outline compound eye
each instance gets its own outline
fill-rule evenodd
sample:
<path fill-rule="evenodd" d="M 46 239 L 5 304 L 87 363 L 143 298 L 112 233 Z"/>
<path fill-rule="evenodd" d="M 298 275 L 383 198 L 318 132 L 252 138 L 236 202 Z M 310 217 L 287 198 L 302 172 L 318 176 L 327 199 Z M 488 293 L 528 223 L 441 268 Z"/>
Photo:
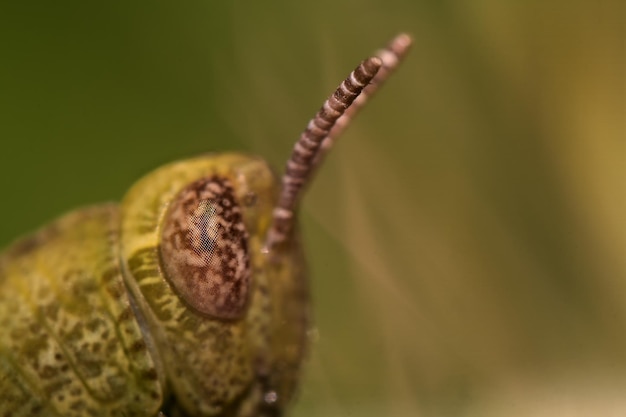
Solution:
<path fill-rule="evenodd" d="M 162 228 L 160 250 L 161 264 L 167 278 L 177 293 L 186 303 L 200 312 L 217 318 L 228 319 L 238 318 L 244 313 L 247 303 L 250 284 L 250 263 L 248 249 L 248 235 L 244 225 L 241 209 L 235 199 L 233 188 L 225 177 L 212 177 L 199 180 L 187 186 L 177 194 L 166 212 Z"/>

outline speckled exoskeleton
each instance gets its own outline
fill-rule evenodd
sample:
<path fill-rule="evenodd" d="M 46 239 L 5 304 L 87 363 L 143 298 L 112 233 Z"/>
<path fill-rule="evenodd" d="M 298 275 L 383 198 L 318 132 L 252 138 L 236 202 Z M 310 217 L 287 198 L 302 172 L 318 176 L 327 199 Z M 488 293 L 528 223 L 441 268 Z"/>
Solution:
<path fill-rule="evenodd" d="M 52 416 L 73 417 L 96 416 L 280 416 L 294 394 L 307 344 L 307 331 L 310 325 L 310 307 L 301 246 L 296 228 L 296 210 L 301 192 L 326 152 L 366 100 L 398 64 L 409 48 L 411 38 L 401 34 L 377 55 L 362 62 L 323 105 L 296 143 L 281 183 L 263 159 L 235 153 L 212 154 L 170 164 L 152 172 L 132 187 L 120 204 L 102 204 L 73 211 L 12 245 L 0 255 L 0 416 Z"/>

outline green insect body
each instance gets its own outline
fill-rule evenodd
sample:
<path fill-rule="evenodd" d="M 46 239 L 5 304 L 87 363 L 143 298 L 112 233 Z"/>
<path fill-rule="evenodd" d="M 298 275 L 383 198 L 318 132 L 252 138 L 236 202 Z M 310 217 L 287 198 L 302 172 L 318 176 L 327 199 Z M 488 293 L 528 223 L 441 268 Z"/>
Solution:
<path fill-rule="evenodd" d="M 266 164 L 260 160 L 240 155 L 224 154 L 181 162 L 161 168 L 139 182 L 130 191 L 120 207 L 109 205 L 91 207 L 68 214 L 36 234 L 17 243 L 2 256 L 1 335 L 3 377 L 0 381 L 0 400 L 6 410 L 13 403 L 27 415 L 84 415 L 156 415 L 164 402 L 165 379 L 182 407 L 191 415 L 220 415 L 229 406 L 244 410 L 269 392 L 277 392 L 286 401 L 294 389 L 308 321 L 308 301 L 299 245 L 282 245 L 273 262 L 261 249 L 278 191 L 277 182 Z M 187 306 L 163 277 L 159 259 L 160 224 L 165 216 L 163 208 L 188 184 L 198 178 L 224 178 L 232 183 L 237 202 L 251 200 L 253 204 L 240 206 L 248 235 L 250 268 L 254 273 L 254 282 L 244 320 L 227 320 L 200 313 Z M 270 336 L 271 323 L 281 323 Z"/>
<path fill-rule="evenodd" d="M 96 416 L 279 416 L 295 393 L 307 344 L 307 331 L 310 325 L 310 307 L 303 255 L 295 223 L 296 198 L 320 160 L 320 150 L 337 136 L 340 117 L 351 117 L 361 104 L 354 100 L 381 69 L 392 70 L 408 48 L 411 39 L 401 34 L 386 50 L 395 61 L 373 58 L 363 62 L 328 100 L 297 143 L 281 184 L 263 159 L 232 153 L 208 155 L 163 166 L 136 183 L 120 204 L 97 205 L 69 213 L 34 234 L 17 241 L 0 255 L 0 416 L 54 416 L 73 417 Z"/>

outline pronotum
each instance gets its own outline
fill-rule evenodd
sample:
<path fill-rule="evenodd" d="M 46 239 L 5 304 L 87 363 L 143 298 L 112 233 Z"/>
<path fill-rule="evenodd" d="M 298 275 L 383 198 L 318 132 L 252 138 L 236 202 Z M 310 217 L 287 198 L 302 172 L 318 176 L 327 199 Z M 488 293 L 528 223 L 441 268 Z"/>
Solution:
<path fill-rule="evenodd" d="M 130 189 L 121 204 L 104 204 L 83 208 L 65 215 L 35 233 L 16 241 L 0 255 L 0 416 L 52 416 L 73 417 L 96 416 L 280 416 L 295 392 L 307 343 L 306 333 L 310 325 L 310 307 L 301 246 L 296 225 L 296 211 L 302 192 L 328 150 L 360 108 L 403 59 L 412 41 L 403 33 L 382 50 L 359 65 L 323 105 L 297 141 L 280 182 L 263 159 L 235 153 L 211 154 L 169 164 L 147 175 Z"/>

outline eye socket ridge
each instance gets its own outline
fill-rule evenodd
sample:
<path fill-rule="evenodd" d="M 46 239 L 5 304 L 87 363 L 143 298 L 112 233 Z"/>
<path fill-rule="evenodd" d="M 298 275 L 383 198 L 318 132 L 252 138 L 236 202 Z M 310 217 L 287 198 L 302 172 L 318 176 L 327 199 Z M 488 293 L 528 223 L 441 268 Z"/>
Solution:
<path fill-rule="evenodd" d="M 184 302 L 203 314 L 225 319 L 235 319 L 242 316 L 248 303 L 250 288 L 250 262 L 248 248 L 248 235 L 243 220 L 242 211 L 235 197 L 234 189 L 227 178 L 216 176 L 195 181 L 184 188 L 175 196 L 164 217 L 160 239 L 160 260 L 167 279 Z"/>

